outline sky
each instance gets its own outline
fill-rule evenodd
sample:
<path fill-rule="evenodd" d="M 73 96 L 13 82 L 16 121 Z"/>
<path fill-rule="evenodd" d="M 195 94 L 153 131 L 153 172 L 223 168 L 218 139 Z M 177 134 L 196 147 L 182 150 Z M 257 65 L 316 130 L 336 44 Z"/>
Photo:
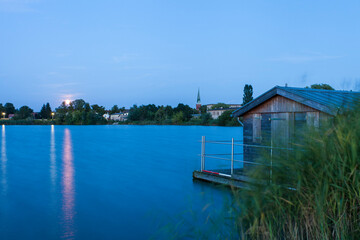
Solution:
<path fill-rule="evenodd" d="M 134 104 L 176 105 L 182 103 L 195 107 L 198 87 L 200 91 L 202 104 L 222 102 L 229 103 L 242 103 L 244 84 L 253 85 L 255 97 L 277 85 L 282 86 L 303 87 L 316 83 L 327 83 L 339 90 L 360 90 L 360 1 L 310 1 L 266 0 L 239 1 L 184 0 L 178 1 L 128 1 L 10 0 L 0 0 L 0 103 L 13 102 L 17 108 L 26 104 L 37 111 L 48 101 L 54 109 L 65 99 L 83 99 L 91 104 L 98 104 L 109 108 L 115 104 L 128 108 Z"/>

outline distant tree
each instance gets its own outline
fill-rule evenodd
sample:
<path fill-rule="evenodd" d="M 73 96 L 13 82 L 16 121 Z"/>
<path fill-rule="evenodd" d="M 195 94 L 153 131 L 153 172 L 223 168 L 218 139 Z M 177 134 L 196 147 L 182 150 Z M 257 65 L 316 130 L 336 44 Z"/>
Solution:
<path fill-rule="evenodd" d="M 89 125 L 106 124 L 107 122 L 107 120 L 106 119 L 102 117 L 103 116 L 99 114 L 94 111 L 91 111 L 86 113 L 86 121 L 83 123 Z"/>
<path fill-rule="evenodd" d="M 18 111 L 15 116 L 15 119 L 24 119 L 28 118 L 32 116 L 33 110 L 27 106 L 22 106 Z"/>
<path fill-rule="evenodd" d="M 106 113 L 105 107 L 97 105 L 98 104 L 95 104 L 91 106 L 94 111 L 98 114 L 102 116 L 103 115 Z"/>
<path fill-rule="evenodd" d="M 207 106 L 206 105 L 202 105 L 199 110 L 201 114 L 203 114 L 207 113 Z"/>
<path fill-rule="evenodd" d="M 48 118 L 52 118 L 51 117 L 52 110 L 49 103 L 46 103 L 46 107 L 45 107 Z"/>
<path fill-rule="evenodd" d="M 72 101 L 70 105 L 71 106 L 75 109 L 73 110 L 77 110 L 81 111 L 85 109 L 86 102 L 82 99 L 78 99 L 73 101 Z"/>
<path fill-rule="evenodd" d="M 174 112 L 173 108 L 171 106 L 167 105 L 164 109 L 166 115 L 169 120 L 172 116 Z"/>
<path fill-rule="evenodd" d="M 119 109 L 118 105 L 114 105 L 110 111 L 110 114 L 119 113 L 120 113 L 120 109 Z"/>
<path fill-rule="evenodd" d="M 227 110 L 219 116 L 218 121 L 218 125 L 221 126 L 235 126 L 239 125 L 235 118 L 233 118 L 231 114 L 232 114 L 233 111 L 231 110 Z"/>
<path fill-rule="evenodd" d="M 106 124 L 107 120 L 101 116 L 104 114 L 98 114 L 105 112 L 105 108 L 96 104 L 90 106 L 90 104 L 86 102 L 82 99 L 79 99 L 72 102 L 68 105 L 64 102 L 57 108 L 56 107 L 56 112 L 55 119 L 58 124 L 79 125 L 84 125 L 93 124 L 91 125 L 100 124 Z"/>
<path fill-rule="evenodd" d="M 166 107 L 162 106 L 158 107 L 158 109 L 155 114 L 155 119 L 156 121 L 160 121 L 160 122 L 168 119 L 172 119 L 171 118 L 173 114 L 173 110 L 171 106 L 167 105 Z"/>
<path fill-rule="evenodd" d="M 140 120 L 140 114 L 141 116 L 140 110 L 137 105 L 132 105 L 134 106 L 130 108 L 128 118 L 129 121 L 136 121 Z"/>
<path fill-rule="evenodd" d="M 40 111 L 40 114 L 42 119 L 48 119 L 48 117 L 46 111 L 46 106 L 44 103 Z"/>
<path fill-rule="evenodd" d="M 147 105 L 142 105 L 138 107 L 139 106 L 135 105 L 129 110 L 129 115 L 128 117 L 129 121 L 154 121 L 156 116 L 156 114 L 159 108 L 161 108 L 162 107 L 158 107 L 153 104 L 149 104 Z M 160 113 L 159 112 L 158 117 L 160 117 Z"/>
<path fill-rule="evenodd" d="M 201 124 L 202 124 L 204 125 L 209 123 L 212 118 L 210 113 L 202 113 L 201 116 Z"/>
<path fill-rule="evenodd" d="M 68 107 L 66 103 L 65 102 L 64 100 L 59 107 L 55 109 L 57 114 L 66 114 L 68 111 Z"/>
<path fill-rule="evenodd" d="M 188 105 L 185 105 L 181 103 L 180 102 L 176 108 L 174 108 L 174 112 L 177 113 L 182 112 L 184 120 L 185 121 L 187 121 L 191 119 L 192 115 L 193 114 L 197 111 L 193 109 Z"/>
<path fill-rule="evenodd" d="M 0 117 L 2 118 L 3 117 L 2 113 L 5 112 L 5 108 L 0 102 Z"/>
<path fill-rule="evenodd" d="M 90 104 L 89 103 L 85 103 L 84 108 L 85 112 L 90 112 L 91 110 Z"/>
<path fill-rule="evenodd" d="M 155 114 L 155 120 L 160 122 L 166 119 L 166 114 L 164 106 L 161 106 L 157 111 Z"/>
<path fill-rule="evenodd" d="M 216 103 L 218 104 L 214 104 L 211 108 L 212 109 L 224 109 L 229 108 L 229 105 L 224 103 Z"/>
<path fill-rule="evenodd" d="M 175 124 L 180 124 L 184 122 L 186 120 L 183 112 L 181 111 L 177 112 L 177 113 L 173 115 L 173 119 L 172 119 Z"/>
<path fill-rule="evenodd" d="M 72 101 L 67 105 L 65 101 L 64 103 L 66 106 L 67 111 L 70 112 L 74 111 L 74 101 Z"/>
<path fill-rule="evenodd" d="M 253 100 L 253 89 L 252 85 L 245 84 L 247 85 L 244 86 L 243 101 L 243 105 L 244 105 Z"/>
<path fill-rule="evenodd" d="M 52 111 L 49 103 L 47 103 L 43 105 L 41 109 L 40 114 L 42 119 L 50 119 L 51 117 L 51 115 Z"/>
<path fill-rule="evenodd" d="M 333 90 L 335 89 L 328 84 L 313 84 L 309 87 L 312 89 L 320 89 L 329 90 Z M 309 88 L 308 86 L 305 88 Z"/>
<path fill-rule="evenodd" d="M 155 119 L 155 115 L 158 110 L 159 106 L 158 108 L 157 106 L 153 104 L 148 104 L 150 105 L 143 106 L 144 115 L 144 119 L 146 120 L 150 120 L 151 121 Z"/>
<path fill-rule="evenodd" d="M 7 118 L 9 114 L 15 114 L 15 110 L 16 112 L 14 105 L 11 103 L 7 103 L 4 105 L 6 116 Z"/>

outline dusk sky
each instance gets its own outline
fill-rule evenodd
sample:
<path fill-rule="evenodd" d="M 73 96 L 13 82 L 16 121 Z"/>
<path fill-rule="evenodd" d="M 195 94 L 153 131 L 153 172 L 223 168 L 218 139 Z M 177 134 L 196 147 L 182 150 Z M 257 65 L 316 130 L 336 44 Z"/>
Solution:
<path fill-rule="evenodd" d="M 91 104 L 97 103 L 108 108 L 115 104 L 127 107 L 137 104 L 176 105 L 181 102 L 195 107 L 198 88 L 201 92 L 202 104 L 221 102 L 230 103 L 242 103 L 244 84 L 252 84 L 255 97 L 276 85 L 303 87 L 316 83 L 327 83 L 337 89 L 346 90 L 360 90 L 360 1 L 238 1 L 110 1 L 0 0 L 0 103 L 13 102 L 17 108 L 26 104 L 38 112 L 43 103 L 49 102 L 53 108 L 59 106 L 62 100 L 82 98 Z"/>

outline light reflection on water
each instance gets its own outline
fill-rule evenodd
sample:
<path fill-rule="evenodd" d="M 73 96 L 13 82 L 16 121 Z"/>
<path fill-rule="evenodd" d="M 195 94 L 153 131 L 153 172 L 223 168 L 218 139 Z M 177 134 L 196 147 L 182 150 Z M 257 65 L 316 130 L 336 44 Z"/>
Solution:
<path fill-rule="evenodd" d="M 2 189 L 2 194 L 5 195 L 6 195 L 7 191 L 7 178 L 6 174 L 7 170 L 7 163 L 6 144 L 6 140 L 5 125 L 2 125 L 2 129 L 1 154 L 1 167 L 2 177 L 1 181 Z"/>
<path fill-rule="evenodd" d="M 56 156 L 55 139 L 55 132 L 54 125 L 51 125 L 51 130 L 50 147 L 50 174 L 52 187 L 53 191 L 55 191 L 56 183 Z"/>
<path fill-rule="evenodd" d="M 74 173 L 72 145 L 71 135 L 70 131 L 67 127 L 64 131 L 64 133 L 63 160 L 62 158 L 63 165 L 62 188 L 62 196 L 63 200 L 62 204 L 63 224 L 63 230 L 62 237 L 66 239 L 72 239 L 75 237 L 74 226 L 74 209 L 75 205 L 74 198 Z"/>

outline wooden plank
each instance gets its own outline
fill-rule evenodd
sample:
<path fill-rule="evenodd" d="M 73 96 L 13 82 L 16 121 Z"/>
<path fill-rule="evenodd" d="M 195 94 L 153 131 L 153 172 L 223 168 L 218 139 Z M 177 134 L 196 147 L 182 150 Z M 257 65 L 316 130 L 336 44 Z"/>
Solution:
<path fill-rule="evenodd" d="M 268 100 L 257 107 L 256 107 L 252 109 L 244 115 L 244 117 L 247 115 L 251 114 L 268 113 L 274 113 L 295 112 L 317 112 L 319 111 L 315 109 L 302 104 L 286 98 L 278 95 Z"/>
<path fill-rule="evenodd" d="M 233 116 L 236 117 L 241 116 L 245 113 L 257 106 L 261 104 L 271 98 L 275 96 L 276 96 L 278 88 L 276 87 L 274 87 L 257 98 L 245 105 L 241 108 L 233 112 Z"/>
<path fill-rule="evenodd" d="M 193 174 L 193 179 L 195 179 L 208 182 L 225 185 L 228 186 L 238 188 L 248 188 L 248 186 L 246 185 L 248 182 L 238 179 L 232 178 L 227 177 L 213 174 L 199 171 L 194 171 Z"/>

